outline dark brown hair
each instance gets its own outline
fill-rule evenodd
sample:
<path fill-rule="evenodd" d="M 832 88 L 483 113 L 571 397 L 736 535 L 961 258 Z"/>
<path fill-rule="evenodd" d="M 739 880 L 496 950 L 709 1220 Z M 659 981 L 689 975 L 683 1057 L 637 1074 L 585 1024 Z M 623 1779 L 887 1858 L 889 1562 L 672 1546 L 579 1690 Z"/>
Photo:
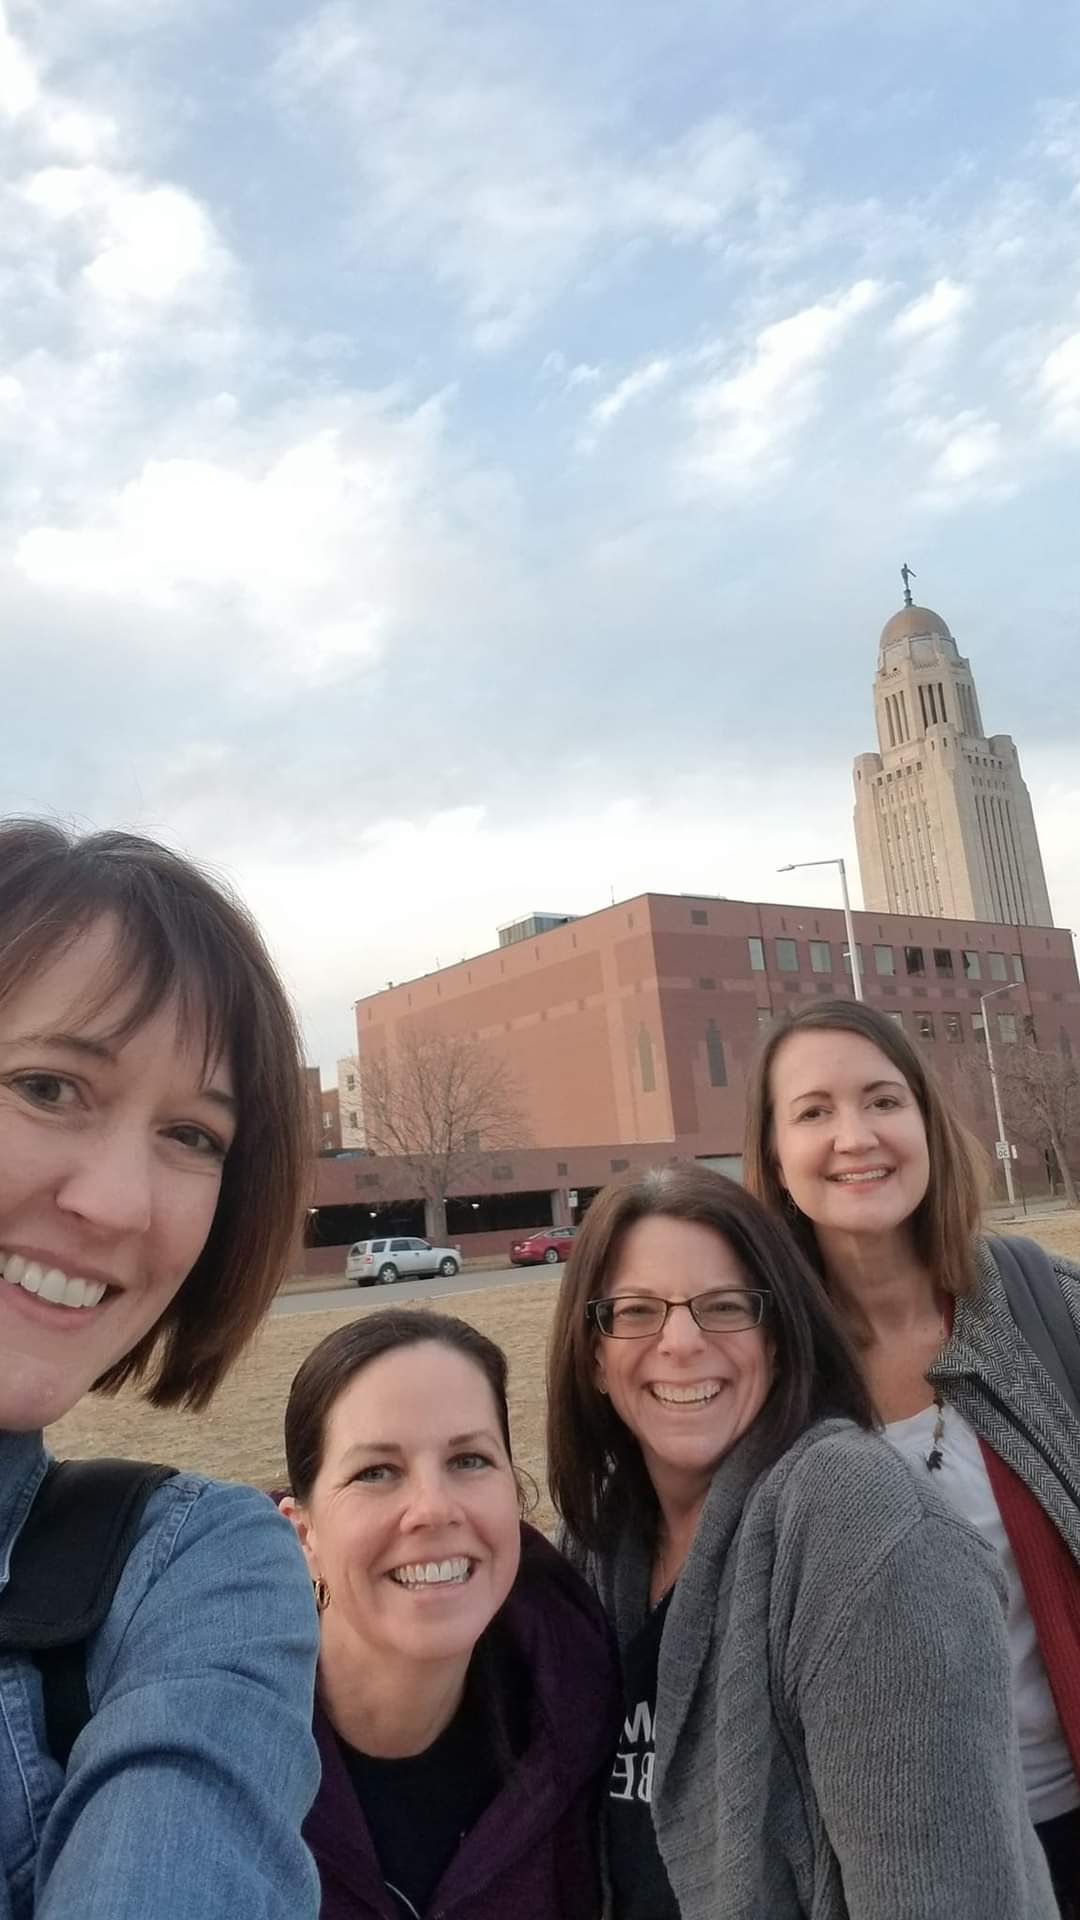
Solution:
<path fill-rule="evenodd" d="M 898 1024 L 881 1011 L 860 1002 L 837 999 L 814 1003 L 781 1016 L 765 1035 L 747 1087 L 743 1177 L 748 1188 L 775 1213 L 785 1213 L 802 1249 L 819 1273 L 825 1274 L 813 1224 L 805 1214 L 789 1207 L 776 1156 L 771 1081 L 774 1062 L 789 1036 L 803 1032 L 848 1033 L 867 1040 L 886 1056 L 910 1088 L 921 1113 L 926 1131 L 929 1166 L 928 1190 L 911 1218 L 915 1251 L 941 1289 L 960 1295 L 973 1285 L 974 1244 L 981 1220 L 984 1185 L 982 1150 L 950 1108 L 935 1073 Z"/>
<path fill-rule="evenodd" d="M 257 928 L 237 899 L 187 860 L 150 840 L 127 833 L 103 832 L 80 838 L 45 820 L 8 820 L 0 825 L 0 1003 L 103 918 L 116 925 L 116 951 L 107 978 L 87 979 L 86 1013 L 129 1002 L 111 1037 L 123 1041 L 172 1002 L 183 1030 L 200 1035 L 206 1064 L 224 1057 L 230 1065 L 238 1107 L 237 1132 L 225 1160 L 220 1195 L 209 1237 L 196 1263 L 158 1323 L 94 1385 L 111 1393 L 128 1381 L 143 1381 L 146 1398 L 155 1406 L 204 1406 L 263 1318 L 284 1276 L 296 1242 L 311 1167 L 300 1046 L 295 1017 Z"/>
<path fill-rule="evenodd" d="M 555 1313 L 548 1365 L 548 1460 L 552 1499 L 573 1535 L 587 1548 L 609 1548 L 627 1518 L 652 1535 L 657 1517 L 655 1498 L 637 1443 L 595 1384 L 595 1335 L 586 1323 L 586 1302 L 603 1295 L 629 1229 L 640 1220 L 656 1216 L 703 1224 L 724 1238 L 746 1272 L 748 1284 L 771 1292 L 765 1326 L 774 1354 L 774 1385 L 756 1424 L 769 1458 L 779 1458 L 811 1423 L 832 1413 L 871 1427 L 875 1416 L 854 1354 L 818 1278 L 783 1225 L 739 1185 L 716 1172 L 693 1163 L 676 1163 L 615 1180 L 593 1201 L 567 1264 Z"/>
<path fill-rule="evenodd" d="M 388 1353 L 427 1343 L 435 1343 L 463 1356 L 480 1369 L 491 1390 L 508 1459 L 513 1467 L 507 1388 L 508 1364 L 502 1349 L 466 1321 L 431 1310 L 399 1308 L 376 1311 L 330 1333 L 307 1356 L 292 1382 L 285 1418 L 286 1455 L 291 1492 L 298 1502 L 307 1505 L 322 1463 L 327 1423 L 339 1396 L 364 1369 Z"/>

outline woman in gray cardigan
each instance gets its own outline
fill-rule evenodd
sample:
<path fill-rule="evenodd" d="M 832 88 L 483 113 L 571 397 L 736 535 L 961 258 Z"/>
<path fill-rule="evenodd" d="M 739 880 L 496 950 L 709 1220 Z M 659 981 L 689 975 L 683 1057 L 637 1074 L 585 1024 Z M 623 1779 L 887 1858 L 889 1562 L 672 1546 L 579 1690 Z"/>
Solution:
<path fill-rule="evenodd" d="M 1053 1920 L 1056 1908 L 1045 1859 L 1026 1812 L 1014 1724 L 1001 1576 L 987 1547 L 872 1431 L 873 1411 L 857 1363 L 822 1289 L 782 1225 L 737 1185 L 698 1165 L 675 1165 L 613 1183 L 593 1204 L 567 1267 L 556 1315 L 549 1372 L 549 1454 L 553 1495 L 564 1522 L 564 1543 L 604 1601 L 622 1653 L 626 1715 L 606 1805 L 611 1920 Z"/>
<path fill-rule="evenodd" d="M 941 1089 L 925 1054 L 889 1016 L 863 1002 L 817 1001 L 777 1021 L 767 1036 L 748 1086 L 745 1178 L 749 1189 L 789 1223 L 852 1339 L 887 1440 L 992 1546 L 1006 1576 L 1014 1699 L 1028 1809 L 1046 1851 L 1064 1916 L 1080 1920 L 1080 1266 L 1023 1238 L 986 1236 L 982 1229 L 983 1184 L 978 1152 Z"/>

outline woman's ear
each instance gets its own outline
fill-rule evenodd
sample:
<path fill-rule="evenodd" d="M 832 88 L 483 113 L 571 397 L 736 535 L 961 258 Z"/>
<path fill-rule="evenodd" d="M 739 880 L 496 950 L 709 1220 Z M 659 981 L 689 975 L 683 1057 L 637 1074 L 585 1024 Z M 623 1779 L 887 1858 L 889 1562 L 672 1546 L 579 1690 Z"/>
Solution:
<path fill-rule="evenodd" d="M 314 1533 L 308 1510 L 291 1495 L 285 1495 L 279 1503 L 279 1510 L 289 1521 L 295 1532 L 313 1580 L 321 1577 L 321 1569 L 318 1561 L 314 1538 Z"/>

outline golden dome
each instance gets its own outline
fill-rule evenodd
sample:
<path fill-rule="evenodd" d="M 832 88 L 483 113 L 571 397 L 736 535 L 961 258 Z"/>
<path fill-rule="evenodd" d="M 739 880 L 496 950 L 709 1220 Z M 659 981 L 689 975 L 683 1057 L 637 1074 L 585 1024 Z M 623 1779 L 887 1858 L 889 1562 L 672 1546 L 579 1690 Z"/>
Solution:
<path fill-rule="evenodd" d="M 946 622 L 935 612 L 922 606 L 906 606 L 893 615 L 887 622 L 881 633 L 880 645 L 882 649 L 894 641 L 919 638 L 952 638 Z"/>

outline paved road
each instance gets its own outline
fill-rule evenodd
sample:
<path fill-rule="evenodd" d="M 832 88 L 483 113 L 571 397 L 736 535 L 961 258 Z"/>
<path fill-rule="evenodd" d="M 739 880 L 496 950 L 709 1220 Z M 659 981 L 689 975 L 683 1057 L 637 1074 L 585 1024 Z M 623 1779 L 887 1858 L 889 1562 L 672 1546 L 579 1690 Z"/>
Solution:
<path fill-rule="evenodd" d="M 276 1314 L 302 1313 L 349 1307 L 354 1304 L 390 1304 L 401 1300 L 435 1298 L 441 1295 L 465 1293 L 520 1283 L 531 1278 L 557 1278 L 562 1269 L 538 1266 L 534 1268 L 485 1270 L 461 1273 L 451 1278 L 436 1276 L 430 1279 L 397 1282 L 391 1285 L 360 1288 L 341 1284 L 323 1290 L 282 1295 L 276 1300 L 272 1311 Z"/>

